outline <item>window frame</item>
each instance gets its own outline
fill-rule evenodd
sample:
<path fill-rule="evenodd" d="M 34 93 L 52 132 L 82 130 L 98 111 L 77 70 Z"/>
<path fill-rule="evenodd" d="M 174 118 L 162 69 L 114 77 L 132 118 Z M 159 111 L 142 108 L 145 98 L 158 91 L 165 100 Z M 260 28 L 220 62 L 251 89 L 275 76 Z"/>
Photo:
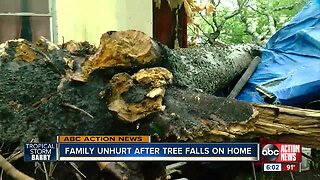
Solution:
<path fill-rule="evenodd" d="M 56 0 L 48 0 L 48 13 L 41 13 L 23 12 L 13 13 L 9 12 L 5 13 L 0 13 L 0 16 L 16 16 L 23 17 L 21 16 L 40 17 L 49 17 L 50 31 L 50 38 L 52 42 L 57 43 L 58 41 L 57 21 L 56 8 Z"/>

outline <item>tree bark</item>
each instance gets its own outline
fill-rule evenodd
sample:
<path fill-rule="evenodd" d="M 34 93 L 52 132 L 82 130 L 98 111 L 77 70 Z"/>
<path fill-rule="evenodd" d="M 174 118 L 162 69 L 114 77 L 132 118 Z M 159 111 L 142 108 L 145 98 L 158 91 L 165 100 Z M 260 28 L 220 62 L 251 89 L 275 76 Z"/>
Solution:
<path fill-rule="evenodd" d="M 39 43 L 33 44 L 20 40 L 13 40 L 0 45 L 0 141 L 7 142 L 28 142 L 35 137 L 42 141 L 55 141 L 56 135 L 125 134 L 151 134 L 154 141 L 186 141 L 211 142 L 249 140 L 264 137 L 302 144 L 310 147 L 319 148 L 319 138 L 320 112 L 289 107 L 261 105 L 257 105 L 225 98 L 219 98 L 211 95 L 218 89 L 226 85 L 249 65 L 252 56 L 256 55 L 250 46 L 237 46 L 170 50 L 140 32 L 134 31 L 108 32 L 102 36 L 100 46 L 94 55 L 77 56 L 69 50 L 61 49 L 42 38 Z"/>
<path fill-rule="evenodd" d="M 212 47 L 186 48 L 183 48 L 170 51 L 168 53 L 164 53 L 166 58 L 165 59 L 164 67 L 168 68 L 174 74 L 174 82 L 178 85 L 196 89 L 200 89 L 208 93 L 215 93 L 217 90 L 225 88 L 233 79 L 237 77 L 248 67 L 254 56 L 258 54 L 256 47 L 249 45 L 241 45 L 221 46 L 217 45 Z"/>

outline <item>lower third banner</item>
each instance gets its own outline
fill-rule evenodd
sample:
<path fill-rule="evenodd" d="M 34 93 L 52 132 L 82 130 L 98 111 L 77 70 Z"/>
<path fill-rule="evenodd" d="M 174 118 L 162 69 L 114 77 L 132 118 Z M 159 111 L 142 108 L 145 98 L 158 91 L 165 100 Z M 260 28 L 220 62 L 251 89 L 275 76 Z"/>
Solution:
<path fill-rule="evenodd" d="M 57 161 L 57 144 L 55 143 L 29 143 L 24 145 L 24 160 L 27 161 Z"/>
<path fill-rule="evenodd" d="M 117 144 L 113 143 L 59 143 L 59 156 L 58 160 L 63 161 L 259 161 L 259 144 L 251 143 L 177 143 L 121 143 Z"/>

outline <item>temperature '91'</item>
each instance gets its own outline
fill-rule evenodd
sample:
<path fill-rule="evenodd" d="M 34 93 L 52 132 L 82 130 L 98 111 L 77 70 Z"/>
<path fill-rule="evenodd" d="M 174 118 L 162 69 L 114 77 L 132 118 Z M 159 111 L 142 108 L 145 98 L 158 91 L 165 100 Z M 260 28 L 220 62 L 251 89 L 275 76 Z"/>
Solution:
<path fill-rule="evenodd" d="M 292 164 L 287 163 L 283 163 L 285 164 L 282 164 L 282 171 L 300 171 L 300 164 L 298 163 L 293 164 L 291 163 Z"/>

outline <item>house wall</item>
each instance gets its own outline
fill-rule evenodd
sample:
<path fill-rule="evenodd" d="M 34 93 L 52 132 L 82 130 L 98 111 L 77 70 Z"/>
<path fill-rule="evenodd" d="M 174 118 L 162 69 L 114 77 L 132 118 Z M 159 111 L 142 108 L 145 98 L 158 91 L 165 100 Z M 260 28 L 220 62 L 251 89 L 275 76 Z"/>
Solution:
<path fill-rule="evenodd" d="M 56 0 L 57 25 L 58 41 L 59 45 L 63 40 L 63 36 L 65 42 L 69 40 L 86 41 L 98 45 L 102 33 L 113 30 L 119 30 L 136 29 L 145 32 L 147 35 L 152 36 L 152 0 L 96 0 Z"/>

